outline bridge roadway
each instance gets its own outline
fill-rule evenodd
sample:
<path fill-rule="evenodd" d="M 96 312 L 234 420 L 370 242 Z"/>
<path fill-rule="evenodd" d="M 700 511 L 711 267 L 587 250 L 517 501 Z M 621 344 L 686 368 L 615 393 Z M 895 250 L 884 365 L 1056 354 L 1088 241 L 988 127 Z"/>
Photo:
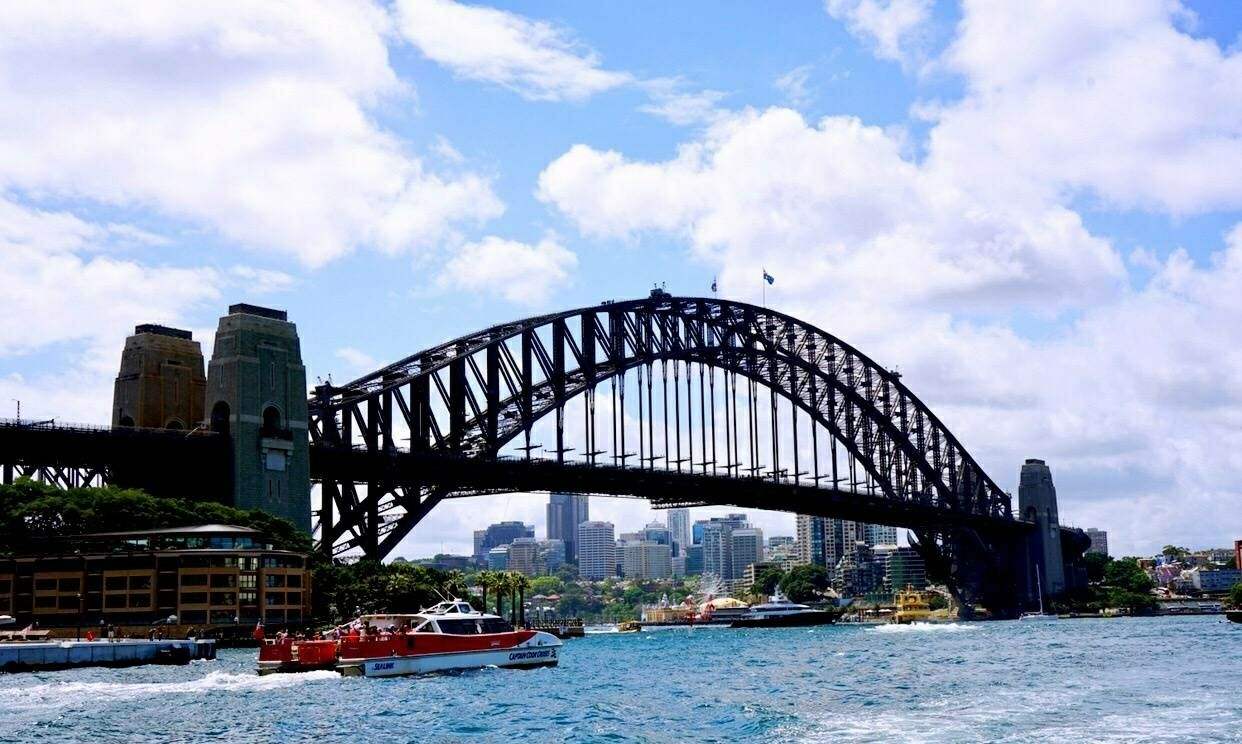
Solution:
<path fill-rule="evenodd" d="M 878 491 L 827 488 L 757 477 L 744 477 L 563 462 L 546 459 L 501 458 L 485 459 L 432 452 L 369 453 L 364 449 L 311 445 L 312 480 L 342 479 L 365 472 L 380 481 L 414 483 L 419 473 L 445 493 L 444 498 L 474 495 L 479 492 L 537 492 L 548 491 L 644 498 L 657 507 L 721 505 L 829 517 L 914 528 L 940 529 L 966 527 L 1023 535 L 1036 526 L 1032 522 L 974 513 L 955 513 L 935 505 L 891 498 Z"/>

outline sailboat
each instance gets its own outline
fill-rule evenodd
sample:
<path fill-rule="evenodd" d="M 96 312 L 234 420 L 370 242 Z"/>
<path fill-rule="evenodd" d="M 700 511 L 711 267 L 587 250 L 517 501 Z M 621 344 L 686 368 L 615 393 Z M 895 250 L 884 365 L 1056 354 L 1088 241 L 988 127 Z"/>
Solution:
<path fill-rule="evenodd" d="M 1033 620 L 1037 621 L 1058 620 L 1057 616 L 1053 614 L 1046 614 L 1044 608 L 1042 594 L 1042 579 L 1038 565 L 1036 565 L 1037 581 L 1037 589 L 1039 605 L 1039 609 L 1038 613 L 1030 612 L 1021 613 L 1020 620 Z"/>

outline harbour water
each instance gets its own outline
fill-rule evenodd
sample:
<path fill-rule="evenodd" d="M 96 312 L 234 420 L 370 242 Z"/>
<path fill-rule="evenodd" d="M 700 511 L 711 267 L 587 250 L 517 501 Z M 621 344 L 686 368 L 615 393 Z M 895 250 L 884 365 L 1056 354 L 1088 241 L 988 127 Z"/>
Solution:
<path fill-rule="evenodd" d="M 1242 626 L 1211 617 L 978 623 L 929 626 L 840 626 L 780 630 L 672 629 L 631 634 L 594 634 L 568 642 L 558 668 L 523 671 L 489 669 L 430 677 L 387 679 L 343 678 L 332 672 L 257 677 L 252 650 L 221 650 L 218 659 L 183 666 L 77 670 L 0 676 L 0 742 L 399 741 L 664 741 L 1174 742 L 1242 742 Z"/>

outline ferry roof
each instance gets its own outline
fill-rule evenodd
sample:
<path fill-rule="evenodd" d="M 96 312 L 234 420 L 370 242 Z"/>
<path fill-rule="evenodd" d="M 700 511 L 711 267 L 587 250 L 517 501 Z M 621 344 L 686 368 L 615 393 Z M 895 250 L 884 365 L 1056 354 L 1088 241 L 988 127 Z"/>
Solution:
<path fill-rule="evenodd" d="M 206 524 L 202 525 L 138 530 L 102 532 L 83 534 L 78 537 L 112 537 L 174 535 L 225 534 L 236 534 L 257 535 L 261 532 L 255 529 L 230 525 L 218 524 Z"/>

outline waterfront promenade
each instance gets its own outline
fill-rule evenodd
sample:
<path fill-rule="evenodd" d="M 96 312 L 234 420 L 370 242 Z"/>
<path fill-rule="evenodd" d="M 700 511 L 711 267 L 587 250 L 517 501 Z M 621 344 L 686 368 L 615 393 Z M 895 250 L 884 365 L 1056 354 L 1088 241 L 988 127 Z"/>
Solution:
<path fill-rule="evenodd" d="M 332 672 L 257 677 L 252 650 L 221 650 L 218 661 L 123 670 L 86 669 L 44 674 L 0 676 L 0 741 L 20 742 L 76 740 L 241 741 L 647 741 L 1080 742 L 1234 742 L 1242 728 L 1242 699 L 1237 688 L 1242 661 L 1242 627 L 1216 617 L 1085 620 L 1033 624 L 1018 621 L 931 626 L 834 627 L 763 631 L 685 630 L 593 635 L 568 643 L 559 668 L 525 672 L 498 670 L 391 680 L 345 679 Z"/>

